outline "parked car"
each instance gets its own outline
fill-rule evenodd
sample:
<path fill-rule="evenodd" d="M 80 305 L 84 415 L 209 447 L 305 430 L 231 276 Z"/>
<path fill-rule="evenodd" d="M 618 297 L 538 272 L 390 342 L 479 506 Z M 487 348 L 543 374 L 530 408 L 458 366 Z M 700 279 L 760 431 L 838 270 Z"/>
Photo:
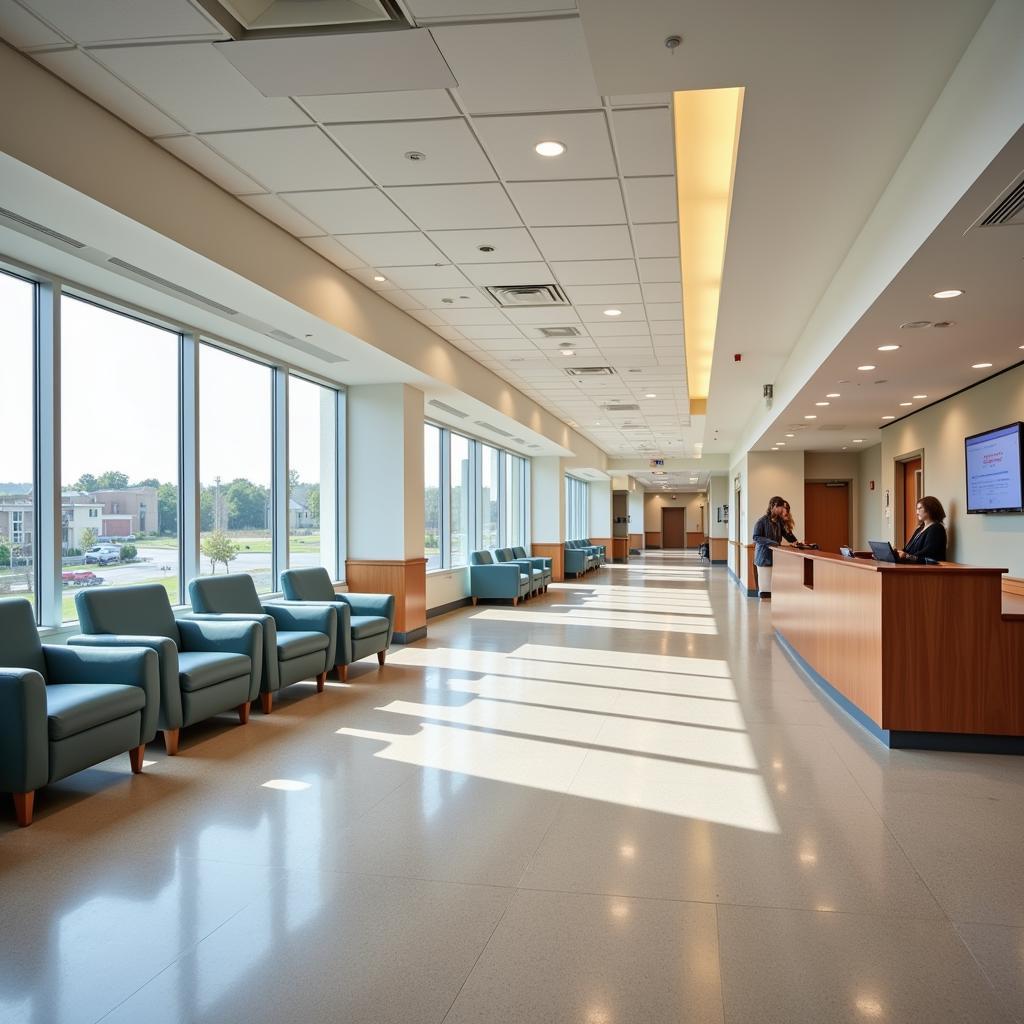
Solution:
<path fill-rule="evenodd" d="M 62 581 L 64 585 L 73 586 L 95 586 L 102 585 L 104 581 L 102 577 L 98 576 L 93 572 L 89 570 L 76 570 L 74 571 L 67 571 L 62 573 Z"/>
<path fill-rule="evenodd" d="M 106 545 L 97 545 L 90 549 L 85 555 L 84 561 L 88 564 L 93 563 L 102 565 L 106 565 L 119 561 L 120 557 L 120 548 Z"/>

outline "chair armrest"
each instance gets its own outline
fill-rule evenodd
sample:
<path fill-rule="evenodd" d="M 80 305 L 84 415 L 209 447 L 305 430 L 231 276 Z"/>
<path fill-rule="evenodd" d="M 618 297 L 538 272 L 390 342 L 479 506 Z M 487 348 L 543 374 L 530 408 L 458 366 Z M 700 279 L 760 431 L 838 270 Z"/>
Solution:
<path fill-rule="evenodd" d="M 47 784 L 49 773 L 49 761 L 45 683 L 39 672 L 27 669 L 0 668 L 0 791 L 21 793 L 35 790 Z"/>
<path fill-rule="evenodd" d="M 180 728 L 183 722 L 177 645 L 169 637 L 161 636 L 112 634 L 78 634 L 67 639 L 67 647 L 90 648 L 134 648 L 145 647 L 156 651 L 159 665 L 159 701 L 158 728 L 165 729 Z"/>
<path fill-rule="evenodd" d="M 388 618 L 391 623 L 394 619 L 394 608 L 395 600 L 392 594 L 338 593 L 338 598 L 350 607 L 352 614 L 368 616 L 382 616 Z"/>
<path fill-rule="evenodd" d="M 277 629 L 288 631 L 312 631 L 324 633 L 329 639 L 326 664 L 329 669 L 336 664 L 334 659 L 338 646 L 339 623 L 343 620 L 347 623 L 349 609 L 333 602 L 315 603 L 299 601 L 282 601 L 265 602 L 264 606 L 269 616 L 273 618 Z"/>
<path fill-rule="evenodd" d="M 259 695 L 262 676 L 263 650 L 263 627 L 258 621 L 248 620 L 224 621 L 223 616 L 217 616 L 217 621 L 183 618 L 177 620 L 183 650 L 190 652 L 233 653 L 249 656 L 251 664 L 250 700 L 255 700 Z"/>
<path fill-rule="evenodd" d="M 99 647 L 43 645 L 43 651 L 50 681 L 62 683 L 113 684 L 137 686 L 144 691 L 146 702 L 142 712 L 142 727 L 140 733 L 140 744 L 149 743 L 155 737 L 160 706 L 160 662 L 158 653 L 147 646 Z"/>
<path fill-rule="evenodd" d="M 179 627 L 184 620 L 216 622 L 241 622 L 258 623 L 262 629 L 262 640 L 263 654 L 260 684 L 264 692 L 275 692 L 280 688 L 279 677 L 279 666 L 277 652 L 277 630 L 274 618 L 268 613 L 247 612 L 243 613 L 231 613 L 185 612 L 177 620 Z"/>

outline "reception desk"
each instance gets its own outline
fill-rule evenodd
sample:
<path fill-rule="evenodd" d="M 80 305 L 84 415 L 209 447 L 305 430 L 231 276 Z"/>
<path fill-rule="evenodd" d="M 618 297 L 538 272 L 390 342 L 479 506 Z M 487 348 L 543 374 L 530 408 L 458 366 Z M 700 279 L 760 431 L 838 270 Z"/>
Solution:
<path fill-rule="evenodd" d="M 1024 753 L 1024 615 L 1003 607 L 1002 570 L 943 563 L 935 566 L 888 564 L 790 548 L 775 548 L 771 613 L 779 642 L 815 682 L 880 739 L 891 747 Z"/>

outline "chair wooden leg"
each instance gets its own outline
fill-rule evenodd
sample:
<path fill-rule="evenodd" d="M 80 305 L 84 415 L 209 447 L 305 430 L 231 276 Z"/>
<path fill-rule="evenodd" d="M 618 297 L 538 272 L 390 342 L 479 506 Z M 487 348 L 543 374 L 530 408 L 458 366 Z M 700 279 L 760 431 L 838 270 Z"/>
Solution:
<path fill-rule="evenodd" d="M 240 724 L 244 725 L 248 723 L 250 714 L 250 702 L 246 699 L 242 704 L 238 705 L 237 710 Z"/>
<path fill-rule="evenodd" d="M 31 825 L 33 819 L 34 791 L 29 791 L 22 793 L 12 793 L 13 797 L 17 822 L 20 827 L 26 827 Z"/>
<path fill-rule="evenodd" d="M 348 678 L 348 665 L 337 665 L 335 668 L 336 678 L 342 682 L 347 682 Z"/>
<path fill-rule="evenodd" d="M 379 666 L 383 667 L 385 664 L 386 655 L 386 651 L 382 651 L 377 652 L 377 657 Z"/>
<path fill-rule="evenodd" d="M 326 670 L 316 675 L 317 692 L 323 692 L 325 687 L 326 679 L 327 675 Z"/>
<path fill-rule="evenodd" d="M 516 606 L 518 603 L 518 597 L 514 597 L 513 596 L 512 601 L 513 606 Z"/>
<path fill-rule="evenodd" d="M 273 707 L 273 692 L 261 692 L 260 697 L 260 703 L 261 711 L 265 714 L 270 714 Z"/>
<path fill-rule="evenodd" d="M 475 596 L 471 598 L 472 602 L 473 607 L 477 606 L 478 600 L 479 599 Z"/>
<path fill-rule="evenodd" d="M 141 774 L 143 767 L 143 761 L 145 749 L 144 744 L 134 748 L 130 749 L 129 752 L 132 774 Z"/>
<path fill-rule="evenodd" d="M 164 739 L 166 751 L 169 756 L 173 756 L 177 754 L 179 749 L 180 733 L 180 729 L 171 729 L 163 730 Z"/>

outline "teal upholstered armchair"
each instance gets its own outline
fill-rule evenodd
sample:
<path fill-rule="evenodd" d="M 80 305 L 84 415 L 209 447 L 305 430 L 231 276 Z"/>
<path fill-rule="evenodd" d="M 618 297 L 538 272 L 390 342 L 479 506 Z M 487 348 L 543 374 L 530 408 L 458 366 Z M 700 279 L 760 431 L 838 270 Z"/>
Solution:
<path fill-rule="evenodd" d="M 519 599 L 528 597 L 531 591 L 532 581 L 524 567 L 515 562 L 497 563 L 489 550 L 472 551 L 470 558 L 470 593 L 474 606 L 479 599 L 509 598 L 515 606 Z"/>
<path fill-rule="evenodd" d="M 133 774 L 141 772 L 145 745 L 155 737 L 159 702 L 159 674 L 157 653 L 139 645 L 107 649 L 81 649 L 41 644 L 29 601 L 19 598 L 0 600 L 0 791 L 12 793 L 19 825 L 31 825 L 35 791 L 50 783 L 128 751 Z"/>
<path fill-rule="evenodd" d="M 260 693 L 263 645 L 262 626 L 256 621 L 208 621 L 174 617 L 166 589 L 157 584 L 123 587 L 95 588 L 75 594 L 80 624 L 84 632 L 67 640 L 71 646 L 145 646 L 155 649 L 159 658 L 160 692 L 159 728 L 163 733 L 168 754 L 177 753 L 182 728 L 235 708 L 243 725 L 248 721 L 250 704 Z"/>
<path fill-rule="evenodd" d="M 524 547 L 520 546 L 514 546 L 511 550 L 516 561 L 522 562 L 527 561 L 531 564 L 533 568 L 541 570 L 542 576 L 543 589 L 546 591 L 553 578 L 552 559 L 544 557 L 535 557 L 527 555 Z"/>
<path fill-rule="evenodd" d="M 592 562 L 585 549 L 577 546 L 577 542 L 566 541 L 563 549 L 564 567 L 564 572 L 579 577 L 591 568 Z"/>
<path fill-rule="evenodd" d="M 512 548 L 498 548 L 493 550 L 493 555 L 496 562 L 500 564 L 505 563 L 514 563 L 522 566 L 522 572 L 526 573 L 530 580 L 530 592 L 531 596 L 542 593 L 550 579 L 550 572 L 546 572 L 541 566 L 535 564 L 534 560 L 526 557 L 518 558 Z"/>
<path fill-rule="evenodd" d="M 395 617 L 395 600 L 392 594 L 341 593 L 335 591 L 328 571 L 321 567 L 289 570 L 282 573 L 281 582 L 285 598 L 290 602 L 329 603 L 338 610 L 338 639 L 334 657 L 337 678 L 343 681 L 348 679 L 348 665 L 376 653 L 380 667 L 385 664 L 386 653 L 392 642 Z"/>
<path fill-rule="evenodd" d="M 275 693 L 287 685 L 315 677 L 318 693 L 323 691 L 328 670 L 334 666 L 338 627 L 338 613 L 334 606 L 278 601 L 261 602 L 252 578 L 246 573 L 193 579 L 187 587 L 194 615 L 190 618 L 238 621 L 258 621 L 263 630 L 263 655 L 260 700 L 263 712 L 270 714 Z"/>

